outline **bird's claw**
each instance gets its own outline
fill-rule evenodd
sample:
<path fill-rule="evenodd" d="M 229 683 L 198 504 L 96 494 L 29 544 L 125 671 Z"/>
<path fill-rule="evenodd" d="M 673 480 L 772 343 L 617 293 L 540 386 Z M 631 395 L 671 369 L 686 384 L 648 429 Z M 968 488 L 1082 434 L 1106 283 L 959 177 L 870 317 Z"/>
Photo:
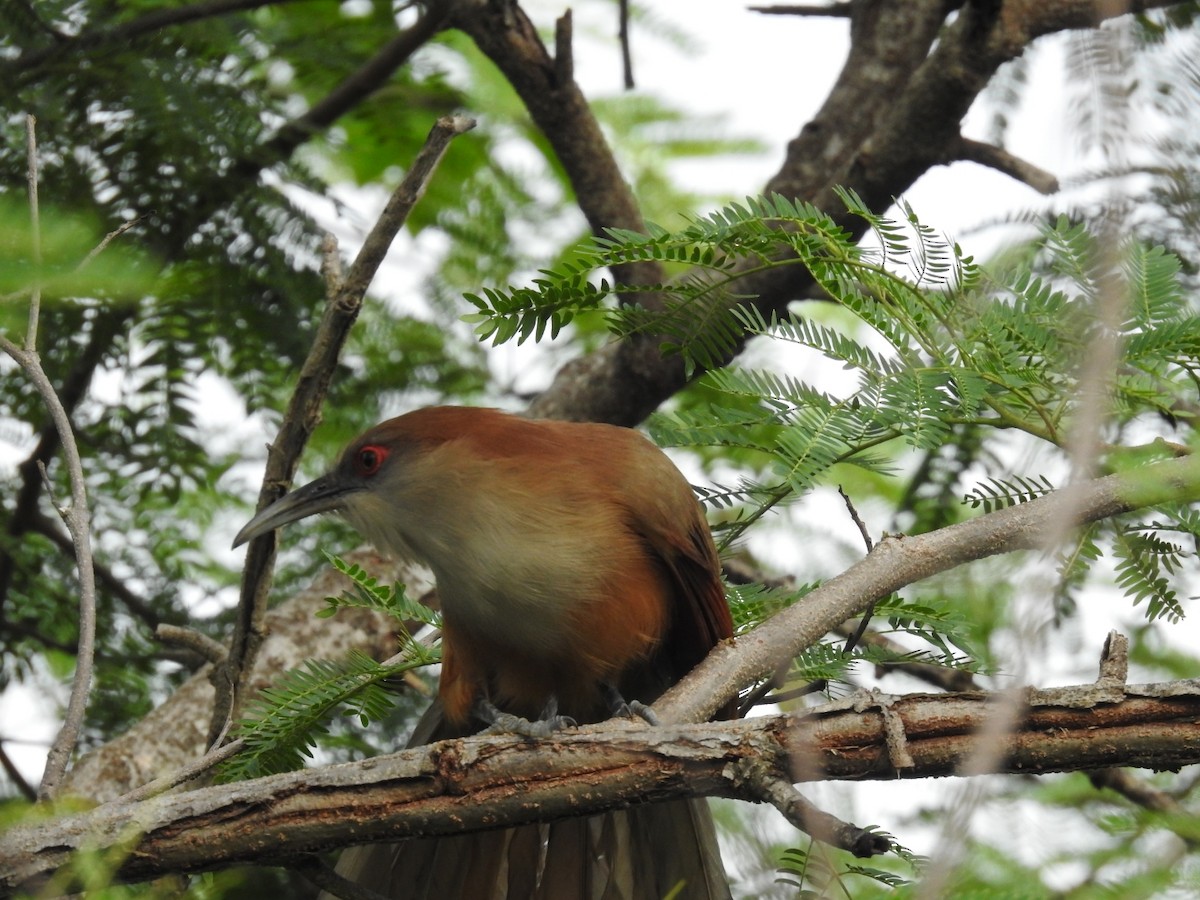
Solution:
<path fill-rule="evenodd" d="M 626 701 L 617 689 L 609 684 L 603 684 L 602 689 L 609 706 L 612 717 L 640 718 L 652 726 L 660 726 L 661 722 L 650 706 L 638 700 Z"/>
<path fill-rule="evenodd" d="M 556 716 L 551 719 L 530 720 L 523 717 L 507 713 L 501 713 L 491 725 L 481 733 L 490 735 L 512 734 L 534 740 L 540 740 L 549 738 L 559 731 L 576 726 L 575 720 L 565 716 Z"/>
<path fill-rule="evenodd" d="M 576 727 L 576 722 L 572 717 L 557 715 L 557 699 L 551 698 L 537 720 L 532 720 L 500 710 L 489 701 L 481 701 L 477 710 L 479 717 L 489 725 L 482 733 L 490 735 L 512 734 L 535 740 L 546 739 L 565 729 Z"/>
<path fill-rule="evenodd" d="M 650 706 L 638 700 L 632 700 L 627 703 L 626 707 L 628 711 L 627 715 L 639 717 L 652 726 L 661 726 L 661 721 Z"/>

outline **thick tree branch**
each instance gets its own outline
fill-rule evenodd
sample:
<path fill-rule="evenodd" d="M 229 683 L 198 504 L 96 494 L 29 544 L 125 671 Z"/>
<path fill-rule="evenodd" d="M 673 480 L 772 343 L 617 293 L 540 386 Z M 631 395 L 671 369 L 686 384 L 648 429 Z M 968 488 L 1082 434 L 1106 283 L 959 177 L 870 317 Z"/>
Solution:
<path fill-rule="evenodd" d="M 63 865 L 77 849 L 126 846 L 129 853 L 117 876 L 137 881 L 168 872 L 208 870 L 241 862 L 285 862 L 299 854 L 414 835 L 452 834 L 598 812 L 636 803 L 702 795 L 762 799 L 760 788 L 744 779 L 746 765 L 765 767 L 782 780 L 917 778 L 951 774 L 974 747 L 976 730 L 990 717 L 995 695 L 973 694 L 871 698 L 859 710 L 853 700 L 827 705 L 799 715 L 652 729 L 636 722 L 617 722 L 563 733 L 544 743 L 509 737 L 446 741 L 385 757 L 159 797 L 143 803 L 115 803 L 46 823 L 10 827 L 0 838 L 0 892 L 37 882 Z M 1167 768 L 1200 762 L 1200 681 L 1111 688 L 1105 684 L 1027 691 L 1018 729 L 1004 737 L 1003 771 L 1028 774 L 1127 765 Z M 876 706 L 883 700 L 902 723 L 913 765 L 897 770 L 889 756 L 886 720 Z"/>
<path fill-rule="evenodd" d="M 1069 29 L 1092 27 L 1122 14 L 1178 5 L 1164 0 L 1103 4 L 1085 0 L 1054 0 L 1033 4 L 948 4 L 942 0 L 850 3 L 852 44 L 844 67 L 821 109 L 790 143 L 784 163 L 763 191 L 810 202 L 834 216 L 850 233 L 861 236 L 866 224 L 845 215 L 832 189 L 839 184 L 855 190 L 873 210 L 883 211 L 929 169 L 956 157 L 962 118 L 1001 64 L 1021 56 L 1035 38 Z M 681 387 L 679 360 L 662 356 L 657 349 L 621 341 L 565 365 L 533 407 L 539 415 L 628 423 L 638 422 Z M 811 276 L 799 266 L 783 266 L 737 282 L 738 293 L 751 296 L 762 314 L 782 313 L 789 302 L 804 297 L 812 288 Z M 952 7 L 961 7 L 948 25 L 946 17 Z"/>
<path fill-rule="evenodd" d="M 559 23 L 556 53 L 562 64 L 552 57 L 523 9 L 515 2 L 489 2 L 485 0 L 463 0 L 457 7 L 451 24 L 464 31 L 500 70 L 520 96 L 535 123 L 548 138 L 575 191 L 576 200 L 594 233 L 601 234 L 605 228 L 645 229 L 641 213 L 631 189 L 622 174 L 596 118 L 572 75 L 569 16 Z M 657 263 L 635 263 L 618 268 L 617 278 L 630 284 L 652 284 L 663 280 L 662 269 Z"/>
<path fill-rule="evenodd" d="M 645 226 L 640 209 L 578 84 L 572 78 L 569 16 L 558 22 L 556 57 L 552 57 L 523 10 L 515 3 L 475 0 L 459 4 L 453 23 L 471 37 L 483 53 L 496 64 L 520 96 L 532 118 L 548 140 L 575 190 L 576 200 L 594 234 L 601 235 L 607 227 L 643 231 Z M 657 336 L 647 335 L 621 341 L 610 349 L 620 361 L 605 370 L 603 379 L 593 380 L 592 359 L 569 365 L 570 373 L 559 392 L 542 395 L 531 405 L 530 414 L 542 417 L 634 424 L 685 383 L 682 361 L 677 357 L 663 359 Z M 625 284 L 654 285 L 666 279 L 658 262 L 643 261 L 614 267 L 614 277 Z M 662 302 L 653 294 L 639 293 L 636 298 L 623 298 L 653 310 Z M 645 390 L 650 383 L 656 386 L 650 395 Z"/>

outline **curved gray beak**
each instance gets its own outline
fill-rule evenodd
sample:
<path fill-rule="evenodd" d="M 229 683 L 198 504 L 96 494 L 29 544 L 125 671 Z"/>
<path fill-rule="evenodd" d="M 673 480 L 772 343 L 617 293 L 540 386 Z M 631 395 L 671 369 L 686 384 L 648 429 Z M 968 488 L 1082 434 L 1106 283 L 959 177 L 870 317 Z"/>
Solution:
<path fill-rule="evenodd" d="M 285 495 L 258 513 L 237 533 L 232 546 L 235 548 L 252 539 L 284 525 L 315 514 L 340 510 L 347 495 L 365 489 L 365 485 L 357 481 L 348 481 L 336 471 L 315 480 Z"/>

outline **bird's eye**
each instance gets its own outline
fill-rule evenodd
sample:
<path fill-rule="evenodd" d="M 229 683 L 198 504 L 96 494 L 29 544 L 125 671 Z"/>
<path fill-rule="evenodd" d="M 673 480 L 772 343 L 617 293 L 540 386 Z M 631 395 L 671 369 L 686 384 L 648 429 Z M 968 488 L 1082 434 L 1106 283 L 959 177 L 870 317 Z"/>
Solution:
<path fill-rule="evenodd" d="M 359 450 L 355 458 L 355 470 L 358 475 L 364 477 L 371 476 L 377 473 L 388 453 L 387 448 L 377 445 L 366 445 Z"/>

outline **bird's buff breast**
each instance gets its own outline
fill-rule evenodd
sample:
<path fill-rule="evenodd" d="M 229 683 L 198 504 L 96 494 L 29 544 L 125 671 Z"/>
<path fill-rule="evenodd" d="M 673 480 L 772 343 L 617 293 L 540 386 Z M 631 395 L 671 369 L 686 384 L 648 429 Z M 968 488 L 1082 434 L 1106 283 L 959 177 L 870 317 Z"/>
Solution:
<path fill-rule="evenodd" d="M 346 518 L 381 550 L 396 557 L 414 559 L 429 566 L 435 575 L 441 612 L 452 626 L 490 644 L 508 646 L 524 654 L 559 655 L 573 633 L 581 611 L 602 597 L 601 573 L 612 570 L 611 548 L 598 547 L 588 540 L 584 527 L 548 528 L 544 521 L 563 521 L 561 517 L 515 517 L 510 506 L 486 504 L 466 521 L 441 515 L 438 507 L 426 507 L 420 521 L 403 521 L 398 517 L 356 515 L 360 510 L 346 509 Z"/>

